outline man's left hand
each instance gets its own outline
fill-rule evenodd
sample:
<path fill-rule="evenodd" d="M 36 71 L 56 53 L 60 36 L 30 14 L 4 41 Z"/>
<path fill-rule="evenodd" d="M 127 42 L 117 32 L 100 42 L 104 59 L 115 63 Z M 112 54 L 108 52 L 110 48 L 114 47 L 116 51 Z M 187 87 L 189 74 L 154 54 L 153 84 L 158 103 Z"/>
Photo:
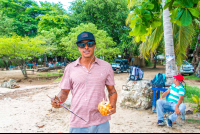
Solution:
<path fill-rule="evenodd" d="M 116 113 L 116 106 L 114 106 L 111 104 L 110 106 L 113 108 L 109 110 L 111 112 L 107 115 L 109 116 L 115 113 Z"/>
<path fill-rule="evenodd" d="M 180 113 L 179 108 L 177 107 L 175 107 L 175 111 L 178 116 Z"/>

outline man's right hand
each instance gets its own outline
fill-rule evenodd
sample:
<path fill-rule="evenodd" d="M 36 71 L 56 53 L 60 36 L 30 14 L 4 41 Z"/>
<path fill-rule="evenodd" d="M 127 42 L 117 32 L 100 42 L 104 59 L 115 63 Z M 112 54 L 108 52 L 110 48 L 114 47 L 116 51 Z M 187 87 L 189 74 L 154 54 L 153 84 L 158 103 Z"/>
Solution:
<path fill-rule="evenodd" d="M 62 107 L 58 101 L 59 100 L 54 99 L 56 98 L 54 96 L 52 100 L 51 98 L 51 103 L 52 107 L 57 108 L 61 108 Z"/>
<path fill-rule="evenodd" d="M 164 100 L 163 99 L 161 95 L 160 100 Z"/>

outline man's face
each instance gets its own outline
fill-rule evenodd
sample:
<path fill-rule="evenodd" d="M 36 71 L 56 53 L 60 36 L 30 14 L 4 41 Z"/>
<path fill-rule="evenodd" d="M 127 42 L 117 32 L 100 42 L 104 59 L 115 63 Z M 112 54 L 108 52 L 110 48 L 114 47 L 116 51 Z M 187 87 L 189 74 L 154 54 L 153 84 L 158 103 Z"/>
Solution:
<path fill-rule="evenodd" d="M 87 43 L 84 48 L 82 48 L 78 47 L 80 52 L 81 52 L 81 55 L 85 58 L 90 58 L 94 56 L 94 50 L 96 46 L 95 44 L 93 47 L 88 47 Z M 85 40 L 81 41 L 82 43 L 86 43 L 90 41 L 91 40 Z"/>

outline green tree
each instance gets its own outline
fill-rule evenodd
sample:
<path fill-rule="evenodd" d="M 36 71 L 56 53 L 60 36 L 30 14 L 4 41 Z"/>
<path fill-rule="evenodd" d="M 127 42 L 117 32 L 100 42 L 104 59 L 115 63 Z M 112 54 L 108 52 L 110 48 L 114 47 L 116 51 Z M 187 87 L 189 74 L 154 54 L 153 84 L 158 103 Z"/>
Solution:
<path fill-rule="evenodd" d="M 6 37 L 8 38 L 2 37 L 0 38 L 1 42 L 0 43 L 0 57 L 2 57 L 7 60 L 9 60 L 13 63 L 14 63 L 19 66 L 25 78 L 26 77 L 27 77 L 26 69 L 25 64 L 26 66 L 26 61 L 31 59 L 34 57 L 40 56 L 41 54 L 45 52 L 45 46 L 42 46 L 41 44 L 46 42 L 39 40 L 41 39 L 35 38 L 31 38 L 27 37 L 23 38 L 19 36 L 15 35 L 11 36 L 13 37 Z"/>
<path fill-rule="evenodd" d="M 83 23 L 92 23 L 96 25 L 98 29 L 101 29 L 107 32 L 110 37 L 112 37 L 115 42 L 120 43 L 120 37 L 125 30 L 126 30 L 125 21 L 124 21 L 126 18 L 128 14 L 127 2 L 124 0 L 86 0 L 88 1 L 82 0 L 75 0 L 72 4 L 70 8 L 70 10 L 72 13 L 72 17 L 76 18 L 78 24 Z"/>
<path fill-rule="evenodd" d="M 161 26 L 162 22 L 160 17 L 163 15 L 163 24 L 164 30 L 163 30 L 164 35 L 165 47 L 165 54 L 167 59 L 171 57 L 173 59 L 166 63 L 166 74 L 170 84 L 173 80 L 172 76 L 176 74 L 175 59 L 175 51 L 176 53 L 176 57 L 178 65 L 182 64 L 182 59 L 184 58 L 186 54 L 186 50 L 191 43 L 191 38 L 194 34 L 194 28 L 192 24 L 191 23 L 192 21 L 184 22 L 187 18 L 189 16 L 185 15 L 185 11 L 187 15 L 189 9 L 183 9 L 183 7 L 179 4 L 173 4 L 181 1 L 179 0 L 166 0 L 168 1 L 163 0 L 163 3 L 165 6 L 164 10 L 161 10 L 161 3 L 162 1 L 150 0 L 144 0 L 141 4 L 134 7 L 133 5 L 128 7 L 132 7 L 133 10 L 129 15 L 127 19 L 129 26 L 133 29 L 130 33 L 131 36 L 134 36 L 136 41 L 138 42 L 140 41 L 145 42 L 147 37 L 147 39 L 149 39 L 143 46 L 149 45 L 148 49 L 144 48 L 143 49 L 144 51 L 149 49 L 150 48 L 156 49 L 162 38 L 161 34 L 159 34 L 163 31 L 159 28 Z M 185 0 L 185 7 L 190 8 L 191 11 L 195 10 L 192 16 L 193 21 L 197 14 L 195 9 L 197 5 L 193 3 L 197 3 L 193 1 L 191 6 L 191 2 L 187 0 Z M 176 9 L 176 11 L 184 10 L 184 13 L 179 16 L 178 12 L 173 11 Z M 182 20 L 178 21 L 179 17 L 186 19 L 181 23 L 178 23 Z M 128 0 L 128 3 L 132 5 L 131 0 Z M 173 16 L 178 17 L 176 21 L 175 21 Z M 173 29 L 171 22 L 173 22 Z M 171 10 L 171 14 L 170 16 L 170 12 Z M 157 35 L 159 36 L 154 36 Z"/>
<path fill-rule="evenodd" d="M 41 13 L 41 11 L 39 7 L 35 1 L 29 0 L 0 0 L 0 9 L 3 13 L 4 14 L 8 17 L 13 19 L 13 23 L 15 27 L 15 32 L 19 35 L 23 35 L 21 36 L 27 35 L 29 36 L 36 35 L 37 29 L 37 24 L 38 20 L 34 18 Z"/>
<path fill-rule="evenodd" d="M 12 32 L 14 32 L 14 28 L 15 28 L 13 25 L 13 19 L 6 17 L 8 16 L 3 15 L 2 11 L 1 13 L 0 11 L 0 36 L 7 36 Z"/>
<path fill-rule="evenodd" d="M 53 28 L 61 29 L 65 29 L 65 31 L 68 31 L 69 30 L 66 21 L 67 23 L 68 16 L 66 15 L 53 15 L 45 14 L 47 15 L 43 15 L 37 18 L 40 18 L 40 20 L 38 24 L 38 30 L 41 31 L 43 30 L 48 31 Z"/>
<path fill-rule="evenodd" d="M 106 61 L 112 61 L 113 57 L 120 53 L 119 48 L 113 46 L 117 45 L 116 44 L 111 37 L 109 37 L 107 32 L 103 30 L 98 30 L 96 26 L 95 25 L 91 23 L 85 24 L 81 23 L 78 27 L 74 28 L 71 29 L 71 31 L 68 36 L 62 39 L 62 44 L 66 47 L 64 48 L 66 56 L 69 59 L 76 59 L 81 56 L 80 51 L 79 53 L 78 48 L 76 44 L 75 44 L 77 40 L 77 36 L 82 32 L 87 31 L 93 33 L 95 37 L 96 43 L 97 44 L 96 47 L 95 54 L 97 57 L 104 56 Z"/>
<path fill-rule="evenodd" d="M 41 35 L 43 39 L 46 43 L 44 45 L 48 46 L 49 49 L 48 50 L 47 52 L 46 50 L 46 54 L 50 56 L 59 56 L 64 57 L 65 55 L 65 47 L 62 43 L 62 41 L 61 43 L 62 38 L 66 37 L 66 31 L 65 29 L 61 29 L 53 28 L 48 31 L 44 31 L 46 30 L 41 31 Z"/>

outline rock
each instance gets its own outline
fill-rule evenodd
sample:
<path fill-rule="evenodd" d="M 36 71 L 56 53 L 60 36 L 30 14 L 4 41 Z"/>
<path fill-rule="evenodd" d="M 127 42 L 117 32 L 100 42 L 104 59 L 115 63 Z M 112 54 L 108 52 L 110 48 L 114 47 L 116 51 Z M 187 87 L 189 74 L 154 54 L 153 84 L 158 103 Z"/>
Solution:
<path fill-rule="evenodd" d="M 191 114 L 193 114 L 193 111 L 189 110 L 187 110 L 186 113 L 186 115 Z"/>
<path fill-rule="evenodd" d="M 9 88 L 13 89 L 16 84 L 15 80 L 14 79 L 11 79 L 7 82 L 5 82 L 0 86 L 4 88 Z"/>
<path fill-rule="evenodd" d="M 152 88 L 150 84 L 150 80 L 141 80 L 134 83 L 133 81 L 129 81 L 127 84 L 122 86 L 120 100 L 120 105 L 122 106 L 126 106 L 135 108 L 140 109 L 147 109 L 151 107 L 153 105 L 151 104 L 153 93 Z"/>

